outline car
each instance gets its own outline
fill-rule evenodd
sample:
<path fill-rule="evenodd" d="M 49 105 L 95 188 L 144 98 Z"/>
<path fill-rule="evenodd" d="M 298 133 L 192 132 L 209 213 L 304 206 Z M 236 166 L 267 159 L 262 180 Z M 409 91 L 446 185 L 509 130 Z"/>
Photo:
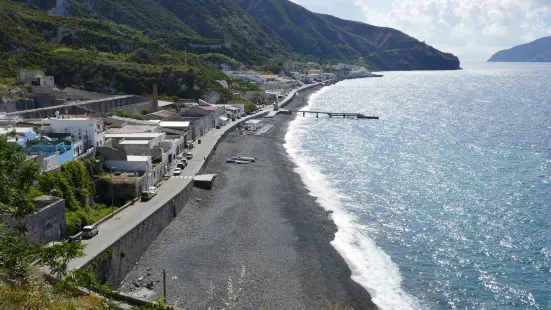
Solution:
<path fill-rule="evenodd" d="M 181 175 L 182 171 L 182 169 L 180 168 L 175 168 L 173 172 L 173 175 L 176 176 Z"/>
<path fill-rule="evenodd" d="M 94 225 L 87 225 L 89 226 L 84 226 L 82 230 L 82 237 L 85 238 L 91 238 L 97 235 L 99 232 L 98 228 Z"/>
<path fill-rule="evenodd" d="M 186 152 L 185 155 L 187 160 L 191 160 L 193 157 L 193 156 L 192 152 Z"/>
<path fill-rule="evenodd" d="M 82 234 L 76 234 L 78 235 L 70 236 L 69 236 L 67 241 L 69 242 L 67 243 L 76 242 L 81 242 L 82 238 Z"/>
<path fill-rule="evenodd" d="M 216 125 L 215 129 L 216 128 L 217 129 L 221 129 L 221 125 Z"/>
<path fill-rule="evenodd" d="M 157 195 L 157 188 L 153 186 L 151 186 L 146 190 L 141 192 L 141 200 L 143 201 L 147 201 Z"/>

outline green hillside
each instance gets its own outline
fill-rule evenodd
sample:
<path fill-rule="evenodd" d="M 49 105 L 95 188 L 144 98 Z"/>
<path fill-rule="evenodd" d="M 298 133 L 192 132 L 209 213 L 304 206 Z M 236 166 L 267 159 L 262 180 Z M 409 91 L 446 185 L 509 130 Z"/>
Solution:
<path fill-rule="evenodd" d="M 141 32 L 124 25 L 119 25 L 101 20 L 69 17 L 56 17 L 41 11 L 28 8 L 3 0 L 0 4 L 0 58 L 7 60 L 0 62 L 0 78 L 14 77 L 18 68 L 40 68 L 55 76 L 57 84 L 63 87 L 70 86 L 95 91 L 114 91 L 135 94 L 149 94 L 153 83 L 159 84 L 161 94 L 191 98 L 199 98 L 205 94 L 214 91 L 220 94 L 224 101 L 232 100 L 233 96 L 216 81 L 226 77 L 212 63 L 225 63 L 236 66 L 237 62 L 224 56 L 213 54 L 199 55 L 171 50 L 156 41 L 149 39 Z"/>
<path fill-rule="evenodd" d="M 269 26 L 286 41 L 291 45 L 296 53 L 303 55 L 310 55 L 314 59 L 348 61 L 360 58 L 365 65 L 374 69 L 385 70 L 459 69 L 459 61 L 455 56 L 443 53 L 401 32 L 390 28 L 378 27 L 358 22 L 344 20 L 331 16 L 311 12 L 293 2 L 286 0 L 233 0 L 246 11 L 261 22 Z"/>
<path fill-rule="evenodd" d="M 286 58 L 292 55 L 292 48 L 278 36 L 268 27 L 257 21 L 230 0 L 181 0 L 175 1 L 153 0 L 96 0 L 92 1 L 84 0 L 67 0 L 68 6 L 56 13 L 75 17 L 92 18 L 123 24 L 143 32 L 147 37 L 176 50 L 187 50 L 191 52 L 206 53 L 213 52 L 222 53 L 246 63 L 259 64 L 272 58 Z M 36 0 L 16 0 L 27 6 L 40 9 L 44 11 L 55 11 L 56 1 Z"/>

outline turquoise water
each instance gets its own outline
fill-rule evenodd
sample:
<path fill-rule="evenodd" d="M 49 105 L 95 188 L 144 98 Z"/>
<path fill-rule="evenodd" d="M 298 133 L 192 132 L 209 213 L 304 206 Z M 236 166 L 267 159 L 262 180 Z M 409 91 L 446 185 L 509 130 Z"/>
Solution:
<path fill-rule="evenodd" d="M 286 146 L 311 191 L 327 209 L 334 211 L 334 218 L 340 229 L 333 244 L 351 266 L 353 278 L 369 290 L 382 309 L 551 309 L 551 64 L 534 64 L 473 63 L 463 64 L 464 70 L 452 72 L 388 72 L 384 78 L 345 81 L 326 88 L 313 95 L 305 109 L 354 112 L 381 116 L 380 121 L 299 117 L 291 123 Z"/>

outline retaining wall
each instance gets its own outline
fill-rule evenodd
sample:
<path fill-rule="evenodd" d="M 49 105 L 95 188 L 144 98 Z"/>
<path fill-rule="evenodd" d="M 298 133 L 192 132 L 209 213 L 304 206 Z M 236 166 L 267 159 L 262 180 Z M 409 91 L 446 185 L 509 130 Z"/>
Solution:
<path fill-rule="evenodd" d="M 102 281 L 110 283 L 114 287 L 118 287 L 130 271 L 161 232 L 165 229 L 184 207 L 190 196 L 193 188 L 193 182 L 190 182 L 188 186 L 146 219 L 108 247 L 106 250 L 96 257 L 83 267 L 93 266 Z"/>

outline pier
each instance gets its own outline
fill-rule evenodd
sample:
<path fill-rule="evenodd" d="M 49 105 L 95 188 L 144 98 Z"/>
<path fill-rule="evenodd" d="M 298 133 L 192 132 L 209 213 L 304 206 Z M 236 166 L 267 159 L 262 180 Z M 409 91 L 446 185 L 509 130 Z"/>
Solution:
<path fill-rule="evenodd" d="M 319 118 L 319 114 L 326 115 L 330 118 L 335 117 L 349 118 L 366 119 L 379 119 L 379 117 L 377 116 L 367 116 L 363 114 L 359 113 L 334 112 L 317 111 L 301 110 L 286 110 L 290 112 L 289 114 L 295 113 L 300 114 L 301 112 L 304 117 L 307 113 L 312 114 L 316 114 L 316 118 Z"/>
<path fill-rule="evenodd" d="M 298 115 L 302 114 L 302 116 L 306 116 L 306 114 L 315 114 L 316 118 L 319 118 L 320 114 L 328 116 L 330 118 L 345 118 L 368 119 L 379 119 L 379 116 L 370 116 L 359 113 L 335 112 L 318 111 L 302 110 L 288 110 L 281 109 L 270 112 L 265 118 L 271 118 L 278 114 L 285 114 L 292 115 L 294 112 Z"/>

